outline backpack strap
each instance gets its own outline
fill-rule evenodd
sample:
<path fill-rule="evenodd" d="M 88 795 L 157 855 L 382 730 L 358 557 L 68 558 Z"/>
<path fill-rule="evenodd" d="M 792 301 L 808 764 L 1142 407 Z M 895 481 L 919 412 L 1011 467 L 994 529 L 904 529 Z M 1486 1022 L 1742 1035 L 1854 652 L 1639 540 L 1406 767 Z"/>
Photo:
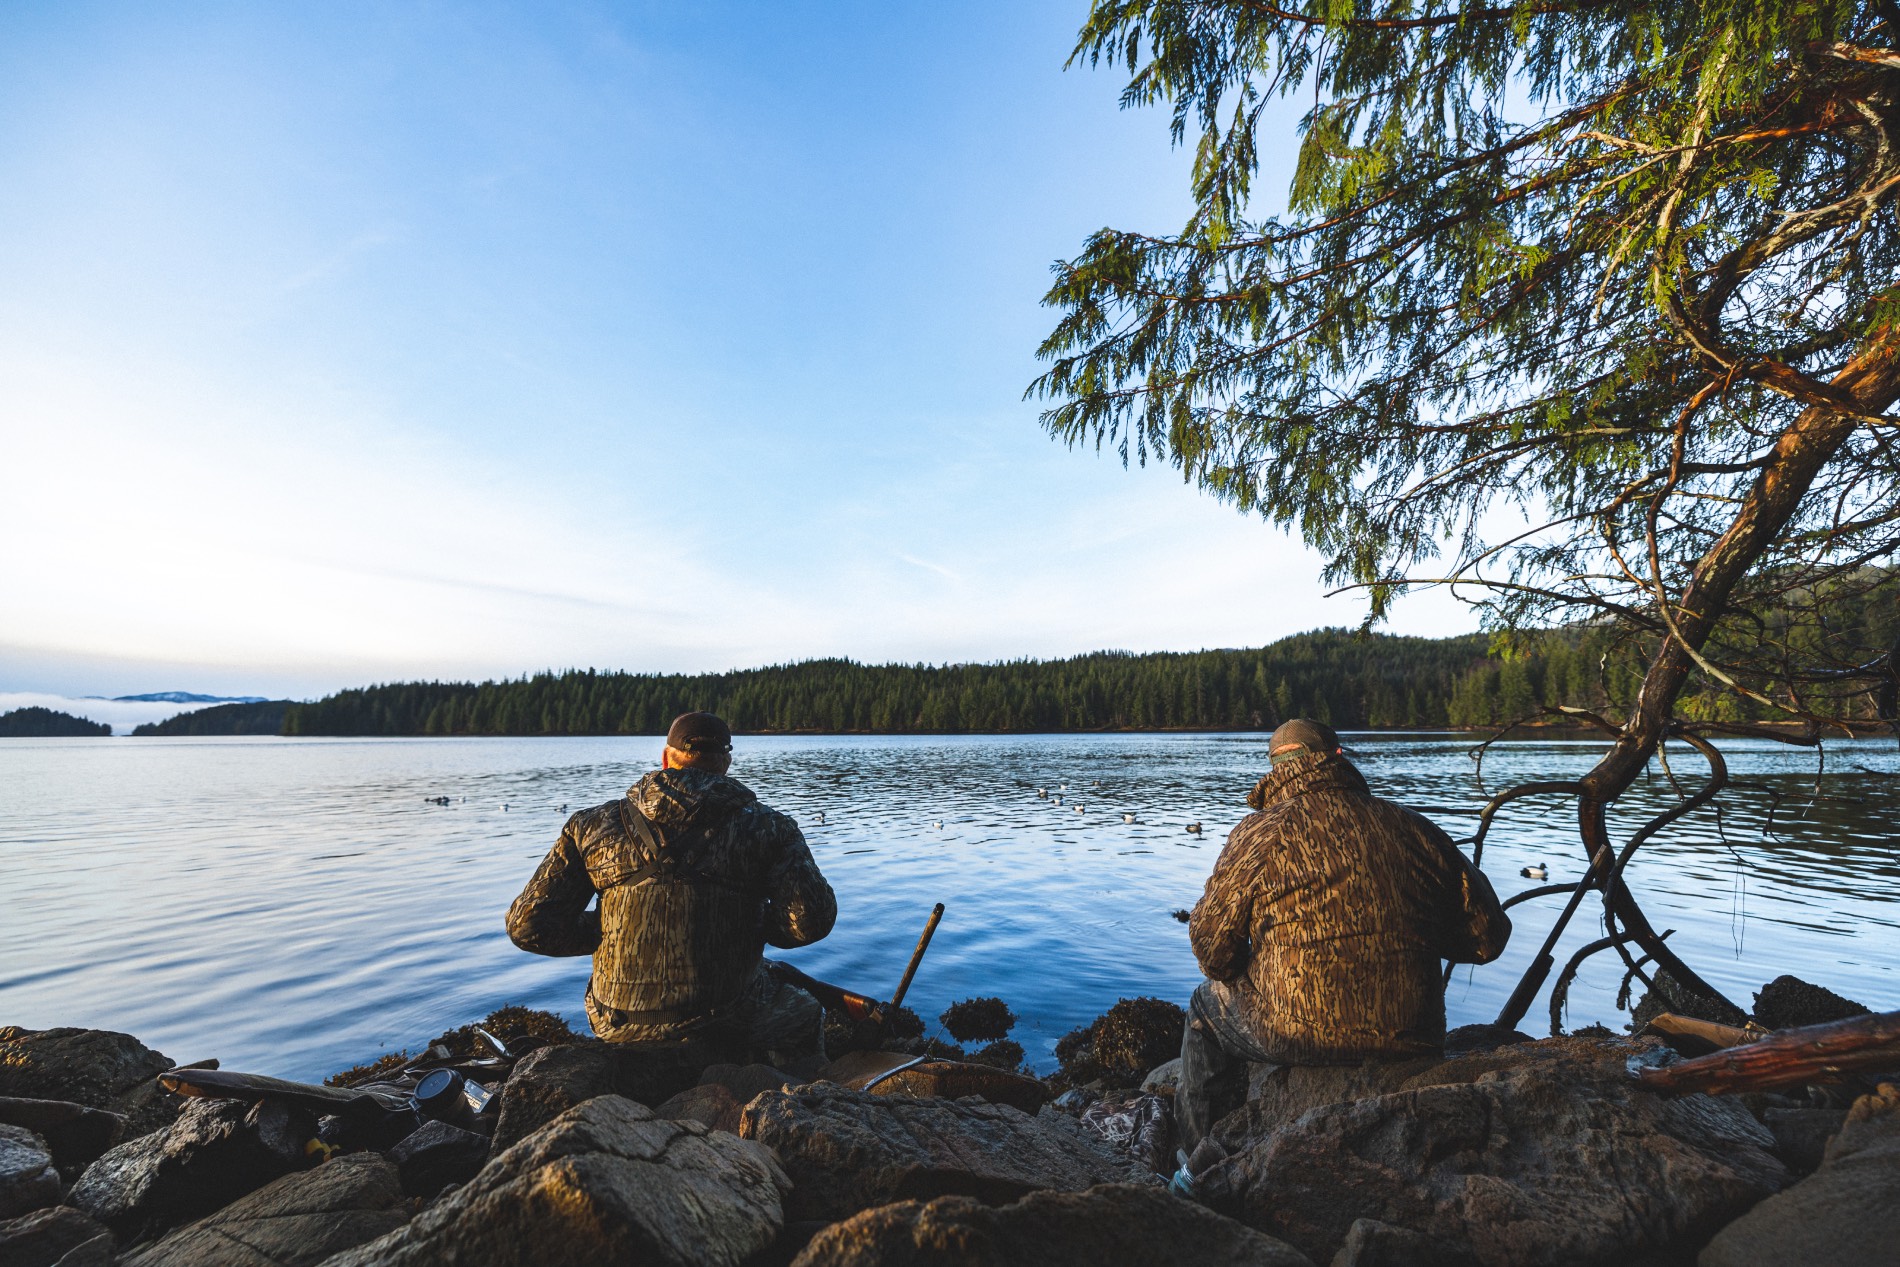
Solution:
<path fill-rule="evenodd" d="M 708 842 L 708 837 L 702 833 L 682 850 L 670 855 L 665 851 L 665 839 L 655 824 L 636 808 L 628 798 L 622 798 L 618 808 L 622 826 L 628 837 L 637 840 L 644 849 L 644 853 L 635 869 L 620 879 L 615 887 L 633 887 L 651 879 L 687 881 L 697 880 L 725 884 L 718 878 L 696 872 L 692 865 Z"/>

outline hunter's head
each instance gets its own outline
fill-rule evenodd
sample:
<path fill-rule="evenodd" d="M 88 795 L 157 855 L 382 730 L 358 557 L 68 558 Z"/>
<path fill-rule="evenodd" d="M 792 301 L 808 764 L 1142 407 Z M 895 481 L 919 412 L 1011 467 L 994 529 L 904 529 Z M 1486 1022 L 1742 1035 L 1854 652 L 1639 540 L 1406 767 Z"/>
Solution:
<path fill-rule="evenodd" d="M 730 729 L 722 719 L 710 712 L 688 712 L 673 720 L 667 735 L 662 760 L 663 769 L 694 768 L 717 774 L 725 774 L 731 763 L 732 738 Z"/>
<path fill-rule="evenodd" d="M 1311 754 L 1342 755 L 1343 751 L 1338 735 L 1328 725 L 1307 719 L 1294 719 L 1284 723 L 1273 732 L 1269 744 L 1270 763 L 1277 767 L 1287 761 Z"/>

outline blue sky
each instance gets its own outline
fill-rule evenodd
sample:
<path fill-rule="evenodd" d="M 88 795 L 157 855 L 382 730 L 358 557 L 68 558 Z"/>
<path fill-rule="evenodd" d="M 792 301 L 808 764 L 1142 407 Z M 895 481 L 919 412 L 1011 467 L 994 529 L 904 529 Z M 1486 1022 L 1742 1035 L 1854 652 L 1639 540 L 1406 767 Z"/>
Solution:
<path fill-rule="evenodd" d="M 1316 558 L 1284 535 L 1197 494 L 1168 469 L 1140 470 L 1050 442 L 1022 397 L 1053 314 L 1038 306 L 1050 265 L 1101 224 L 1169 230 L 1184 218 L 1185 165 L 1157 111 L 1119 112 L 1114 72 L 1063 69 L 1083 0 L 945 5 L 883 3 L 136 5 L 13 3 L 0 10 L 0 559 L 0 689 L 115 693 L 160 689 L 306 694 L 394 676 L 504 676 L 548 666 L 708 670 L 825 655 L 937 661 L 1251 644 L 1360 615 L 1354 599 L 1323 599 Z M 1435 635 L 1472 626 L 1456 603 L 1427 594 L 1403 603 L 1392 628 Z M 1265 184 L 1284 185 L 1289 129 Z"/>

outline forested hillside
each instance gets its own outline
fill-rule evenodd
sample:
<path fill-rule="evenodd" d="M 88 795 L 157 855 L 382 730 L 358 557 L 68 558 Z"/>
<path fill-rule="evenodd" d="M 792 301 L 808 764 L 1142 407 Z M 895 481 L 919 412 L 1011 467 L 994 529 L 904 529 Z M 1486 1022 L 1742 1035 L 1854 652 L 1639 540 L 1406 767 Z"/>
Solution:
<path fill-rule="evenodd" d="M 1064 660 L 955 665 L 866 665 L 846 660 L 823 660 L 711 675 L 663 675 L 578 671 L 480 683 L 397 683 L 341 692 L 314 703 L 288 705 L 282 731 L 290 735 L 660 734 L 681 711 L 715 710 L 743 732 L 989 733 L 1141 729 L 1258 729 L 1304 715 L 1344 728 L 1491 727 L 1529 719 L 1547 723 L 1556 704 L 1616 713 L 1629 707 L 1646 663 L 1642 647 L 1602 626 L 1529 634 L 1501 650 L 1477 634 L 1434 640 L 1320 629 L 1254 649 L 1142 654 L 1100 652 Z M 1878 595 L 1842 605 L 1825 626 L 1800 609 L 1774 614 L 1764 626 L 1786 645 L 1847 663 L 1900 640 L 1900 619 L 1884 577 Z M 1681 699 L 1682 716 L 1712 721 L 1787 721 L 1790 714 L 1745 699 L 1697 674 Z M 1875 707 L 1864 686 L 1815 681 L 1804 687 L 1809 704 L 1836 690 L 1835 715 L 1874 721 Z M 164 723 L 205 725 L 227 709 L 209 709 Z"/>
<path fill-rule="evenodd" d="M 111 734 L 111 726 L 42 707 L 33 706 L 21 708 L 0 715 L 0 737 L 86 737 L 107 736 Z"/>
<path fill-rule="evenodd" d="M 1485 658 L 1485 638 L 1475 635 L 1439 640 L 1323 630 L 1287 638 L 1262 649 L 1145 654 L 1103 652 L 1057 661 L 945 666 L 865 665 L 845 660 L 825 660 L 714 675 L 652 675 L 574 671 L 478 685 L 434 682 L 393 684 L 349 691 L 288 709 L 283 733 L 296 735 L 660 734 L 681 711 L 714 710 L 745 732 L 1040 732 L 1113 729 L 1219 729 L 1271 727 L 1289 716 L 1311 716 L 1345 728 L 1445 726 L 1454 689 Z"/>
<path fill-rule="evenodd" d="M 178 714 L 159 722 L 137 725 L 131 733 L 135 736 L 206 736 L 263 734 L 274 735 L 281 733 L 286 712 L 291 705 L 290 700 L 240 702 L 208 707 Z"/>

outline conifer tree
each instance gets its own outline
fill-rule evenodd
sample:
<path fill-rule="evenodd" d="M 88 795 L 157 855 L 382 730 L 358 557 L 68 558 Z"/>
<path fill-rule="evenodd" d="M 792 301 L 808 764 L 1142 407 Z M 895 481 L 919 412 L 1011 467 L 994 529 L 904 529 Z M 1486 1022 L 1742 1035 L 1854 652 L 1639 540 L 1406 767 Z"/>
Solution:
<path fill-rule="evenodd" d="M 1523 630 L 1588 621 L 1639 666 L 1639 685 L 1611 714 L 1569 706 L 1610 736 L 1610 750 L 1573 785 L 1594 886 L 1604 889 L 1611 942 L 1635 971 L 1631 942 L 1699 993 L 1717 994 L 1665 947 L 1617 877 L 1605 811 L 1669 739 L 1703 750 L 1715 790 L 1726 776 L 1708 735 L 1739 730 L 1749 714 L 1804 723 L 1809 743 L 1868 692 L 1894 715 L 1891 648 L 1832 614 L 1837 604 L 1892 610 L 1890 557 L 1900 540 L 1895 198 L 1900 195 L 1900 9 L 1887 0 L 1527 0 L 1096 0 L 1073 59 L 1127 69 L 1123 105 L 1165 107 L 1177 141 L 1193 143 L 1192 215 L 1177 233 L 1105 228 L 1058 268 L 1047 301 L 1063 314 L 1041 351 L 1053 364 L 1032 389 L 1050 401 L 1044 425 L 1065 442 L 1115 445 L 1125 460 L 1167 459 L 1207 491 L 1297 531 L 1328 558 L 1331 579 L 1366 589 L 1374 622 L 1417 583 L 1451 583 L 1507 645 Z M 1263 132 L 1278 100 L 1307 102 L 1291 174 L 1263 169 Z M 1287 181 L 1284 214 L 1258 211 L 1259 180 Z M 1455 711 L 1488 708 L 1467 688 Z"/>

